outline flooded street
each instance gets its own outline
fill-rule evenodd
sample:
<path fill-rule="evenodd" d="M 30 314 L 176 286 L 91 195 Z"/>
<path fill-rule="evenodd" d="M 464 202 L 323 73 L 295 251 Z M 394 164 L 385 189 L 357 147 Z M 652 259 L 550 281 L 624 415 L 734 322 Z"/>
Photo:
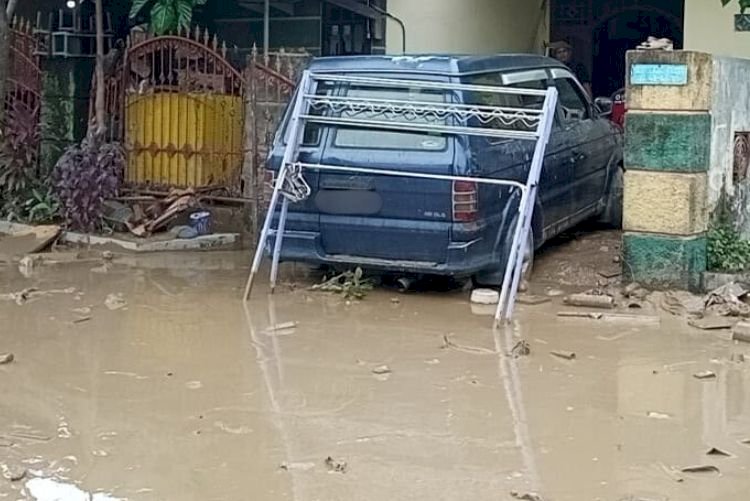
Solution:
<path fill-rule="evenodd" d="M 750 362 L 729 361 L 750 348 L 688 327 L 683 319 L 662 314 L 660 327 L 557 318 L 563 298 L 539 306 L 519 306 L 517 322 L 510 330 L 492 331 L 492 318 L 472 312 L 466 291 L 402 294 L 382 288 L 351 304 L 336 296 L 309 291 L 300 271 L 286 268 L 288 284 L 270 298 L 260 286 L 246 308 L 239 299 L 248 267 L 247 252 L 123 258 L 108 266 L 83 263 L 41 267 L 26 279 L 13 266 L 0 267 L 0 294 L 32 288 L 58 292 L 30 298 L 20 306 L 12 300 L 0 301 L 0 352 L 13 352 L 16 361 L 0 367 L 0 461 L 4 472 L 27 469 L 25 478 L 12 482 L 0 478 L 0 500 L 293 500 L 297 501 L 472 500 L 542 499 L 548 501 L 721 501 L 747 499 L 750 491 Z M 516 358 L 508 355 L 519 340 L 527 340 L 532 353 Z M 718 471 L 684 473 L 682 467 L 713 465 Z M 576 352 L 574 361 L 550 355 L 555 349 Z M 695 372 L 713 370 L 717 378 L 698 381 Z M 533 283 L 534 292 L 545 294 L 553 284 Z M 296 328 L 273 330 L 273 326 L 296 321 Z M 730 456 L 706 454 L 714 447 Z"/>

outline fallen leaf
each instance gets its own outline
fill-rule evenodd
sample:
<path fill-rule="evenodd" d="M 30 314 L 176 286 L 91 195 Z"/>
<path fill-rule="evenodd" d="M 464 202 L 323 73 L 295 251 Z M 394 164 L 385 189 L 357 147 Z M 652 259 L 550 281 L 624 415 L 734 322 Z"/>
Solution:
<path fill-rule="evenodd" d="M 711 456 L 732 457 L 732 455 L 720 449 L 716 448 L 711 448 L 706 454 L 710 456 Z"/>
<path fill-rule="evenodd" d="M 510 492 L 511 497 L 519 500 L 528 501 L 545 501 L 539 494 L 533 493 L 522 493 L 515 491 Z"/>
<path fill-rule="evenodd" d="M 694 466 L 690 466 L 682 468 L 681 471 L 684 473 L 692 473 L 699 474 L 710 473 L 720 475 L 720 471 L 718 467 L 711 465 L 698 465 Z"/>

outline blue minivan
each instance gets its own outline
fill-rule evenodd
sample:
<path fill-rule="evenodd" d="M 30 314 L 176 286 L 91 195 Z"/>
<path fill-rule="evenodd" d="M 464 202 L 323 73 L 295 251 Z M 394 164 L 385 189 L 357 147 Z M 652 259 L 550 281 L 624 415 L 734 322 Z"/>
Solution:
<path fill-rule="evenodd" d="M 280 260 L 338 267 L 355 267 L 406 274 L 468 276 L 485 285 L 501 284 L 519 196 L 503 187 L 434 180 L 306 171 L 304 175 L 313 192 L 305 202 L 290 205 Z M 620 224 L 622 201 L 623 134 L 621 128 L 606 119 L 612 104 L 605 98 L 593 103 L 569 69 L 553 59 L 531 55 L 498 55 L 494 56 L 427 56 L 415 57 L 367 56 L 314 59 L 309 69 L 314 73 L 538 89 L 556 86 L 559 92 L 559 103 L 551 138 L 548 144 L 530 238 L 526 270 L 530 273 L 533 251 L 559 233 L 587 219 L 599 218 L 615 225 Z M 308 124 L 300 154 L 300 162 L 467 176 L 493 177 L 526 181 L 534 146 L 533 142 L 441 134 L 349 128 L 341 125 Z M 541 102 L 517 102 L 530 97 L 511 95 L 466 96 L 427 89 L 375 88 L 353 83 L 332 82 L 319 86 L 318 92 L 338 96 L 442 102 L 481 102 L 498 106 L 539 107 Z M 268 161 L 266 179 L 271 182 L 283 159 L 290 112 L 288 108 L 277 132 Z"/>

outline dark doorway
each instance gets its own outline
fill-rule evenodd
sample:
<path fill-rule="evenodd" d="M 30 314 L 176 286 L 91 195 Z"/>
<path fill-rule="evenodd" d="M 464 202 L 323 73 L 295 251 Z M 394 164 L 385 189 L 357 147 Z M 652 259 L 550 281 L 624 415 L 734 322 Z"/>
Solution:
<path fill-rule="evenodd" d="M 625 53 L 635 48 L 650 36 L 673 39 L 675 49 L 681 49 L 683 44 L 684 0 L 551 0 L 552 13 L 551 41 L 566 40 L 574 46 L 575 59 L 589 68 L 592 78 L 592 88 L 595 96 L 610 96 L 625 85 Z"/>

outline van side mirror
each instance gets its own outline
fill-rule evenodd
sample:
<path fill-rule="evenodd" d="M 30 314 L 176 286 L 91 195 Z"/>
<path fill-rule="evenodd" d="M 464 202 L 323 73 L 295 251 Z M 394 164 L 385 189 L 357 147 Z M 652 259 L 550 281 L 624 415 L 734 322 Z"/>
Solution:
<path fill-rule="evenodd" d="M 595 99 L 595 105 L 599 113 L 599 116 L 604 117 L 610 116 L 613 112 L 613 108 L 614 104 L 612 99 L 605 97 L 600 97 Z"/>

